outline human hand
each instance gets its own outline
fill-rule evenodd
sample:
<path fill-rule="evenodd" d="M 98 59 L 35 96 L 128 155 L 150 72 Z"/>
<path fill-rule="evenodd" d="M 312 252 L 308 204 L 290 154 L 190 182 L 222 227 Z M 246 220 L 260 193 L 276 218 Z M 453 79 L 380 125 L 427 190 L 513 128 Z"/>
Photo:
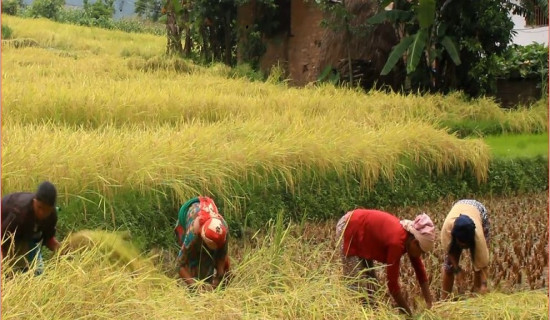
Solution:
<path fill-rule="evenodd" d="M 214 289 L 213 285 L 207 283 L 203 283 L 199 285 L 198 293 L 203 293 L 212 292 Z"/>
<path fill-rule="evenodd" d="M 427 309 L 431 309 L 433 305 L 432 301 L 427 301 L 426 303 L 426 307 Z"/>
<path fill-rule="evenodd" d="M 223 277 L 218 276 L 214 276 L 213 280 L 212 281 L 212 287 L 215 289 L 221 284 Z"/>
<path fill-rule="evenodd" d="M 474 286 L 471 290 L 471 295 L 473 296 L 478 295 L 482 295 L 488 293 L 489 290 L 488 289 L 486 285 L 482 285 L 481 287 L 476 287 Z"/>

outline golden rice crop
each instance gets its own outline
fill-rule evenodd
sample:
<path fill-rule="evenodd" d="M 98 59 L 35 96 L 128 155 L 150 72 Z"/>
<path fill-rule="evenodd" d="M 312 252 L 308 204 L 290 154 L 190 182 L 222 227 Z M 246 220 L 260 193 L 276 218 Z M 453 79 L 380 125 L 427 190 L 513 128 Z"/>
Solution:
<path fill-rule="evenodd" d="M 80 26 L 57 23 L 47 19 L 42 18 L 36 19 L 28 19 L 6 15 L 2 15 L 2 23 L 8 25 L 13 29 L 12 38 L 31 38 L 37 41 L 42 48 L 49 49 L 55 49 L 70 50 L 78 52 L 87 52 L 94 55 L 119 55 L 124 52 L 126 55 L 139 54 L 143 56 L 151 56 L 162 54 L 165 48 L 165 37 L 146 34 L 127 33 L 122 31 L 101 29 L 100 28 Z"/>
<path fill-rule="evenodd" d="M 222 319 L 296 319 L 300 318 L 347 319 L 373 316 L 374 311 L 362 309 L 355 294 L 347 289 L 337 273 L 332 272 L 332 265 L 325 263 L 318 269 L 306 269 L 308 265 L 305 261 L 297 261 L 291 254 L 279 260 L 272 237 L 267 236 L 261 246 L 246 253 L 239 265 L 234 267 L 232 280 L 225 289 L 212 292 L 194 292 L 186 289 L 175 279 L 165 276 L 157 270 L 145 269 L 129 270 L 114 263 L 107 251 L 99 249 L 98 245 L 109 247 L 114 245 L 106 239 L 93 245 L 85 245 L 62 256 L 55 256 L 49 262 L 43 275 L 36 277 L 25 274 L 3 274 L 2 307 L 2 319 L 28 319 L 32 318 L 79 319 L 91 318 L 122 319 L 130 317 L 134 319 L 179 319 L 183 318 L 208 319 L 214 317 Z M 276 244 L 294 252 L 300 249 L 309 251 L 312 263 L 319 262 L 328 254 L 325 249 L 317 247 L 304 247 L 294 238 L 286 237 Z M 379 308 L 377 315 L 386 319 L 398 318 L 389 308 Z M 116 236 L 103 233 L 90 232 L 95 239 L 107 236 L 111 239 Z M 276 264 L 275 260 L 283 263 Z"/>
<path fill-rule="evenodd" d="M 514 319 L 548 319 L 548 296 L 547 291 L 542 291 L 519 292 L 511 294 L 494 293 L 481 297 L 477 297 L 461 301 L 441 303 L 434 306 L 433 310 L 426 311 L 419 319 L 485 319 L 489 320 Z"/>
<path fill-rule="evenodd" d="M 261 117 L 267 122 L 276 117 L 288 117 L 298 122 L 310 120 L 316 122 L 331 119 L 345 127 L 351 121 L 375 127 L 385 122 L 423 121 L 434 125 L 450 120 L 496 120 L 513 130 L 544 130 L 547 126 L 547 110 L 543 107 L 504 112 L 490 98 L 467 101 L 459 94 L 445 96 L 439 95 L 388 94 L 374 91 L 367 94 L 355 89 L 339 89 L 328 85 L 292 88 L 282 85 L 231 79 L 229 68 L 218 65 L 208 69 L 180 59 L 162 57 L 165 37 L 126 33 L 85 27 L 62 25 L 46 20 L 31 20 L 5 16 L 3 21 L 14 30 L 14 37 L 35 40 L 39 47 L 16 48 L 9 46 L 2 51 L 3 103 L 3 123 L 11 121 L 24 123 L 50 121 L 55 124 L 94 127 L 105 125 L 126 125 L 157 126 L 161 124 L 176 124 L 198 119 L 209 122 L 222 121 L 228 118 L 237 118 L 243 121 Z"/>
<path fill-rule="evenodd" d="M 166 38 L 58 24 L 42 19 L 31 20 L 5 16 L 1 17 L 14 31 L 14 36 L 34 45 L 10 45 L 2 50 L 2 192 L 33 190 L 40 179 L 54 179 L 64 197 L 82 197 L 92 191 L 107 198 L 122 188 L 153 190 L 168 186 L 180 201 L 198 193 L 215 193 L 229 197 L 235 182 L 252 181 L 260 185 L 268 178 L 276 178 L 291 189 L 303 173 L 314 171 L 320 175 L 329 171 L 357 173 L 363 185 L 370 186 L 381 176 L 391 178 L 404 163 L 445 171 L 452 168 L 473 167 L 478 179 L 485 179 L 489 160 L 488 147 L 479 139 L 460 139 L 434 126 L 450 119 L 495 120 L 529 132 L 529 127 L 547 128 L 547 108 L 542 107 L 503 112 L 490 98 L 466 102 L 459 94 L 418 96 L 340 89 L 327 85 L 293 89 L 279 84 L 253 83 L 240 79 L 230 79 L 226 67 L 208 68 L 193 66 L 182 60 L 162 58 Z M 211 318 L 214 309 L 218 318 L 237 319 L 322 319 L 393 318 L 397 316 L 382 293 L 378 310 L 362 309 L 355 293 L 348 290 L 341 279 L 331 226 L 285 230 L 235 243 L 231 248 L 236 268 L 234 280 L 224 291 L 193 293 L 182 288 L 162 264 L 153 267 L 117 235 L 87 231 L 74 234 L 67 242 L 84 249 L 48 260 L 44 276 L 34 278 L 30 274 L 2 275 L 2 319 L 45 318 L 49 319 L 122 318 L 152 319 Z M 503 199 L 485 199 L 493 218 L 492 287 L 504 292 L 546 287 L 547 249 L 546 210 L 546 200 L 539 196 L 510 204 Z M 544 317 L 548 306 L 547 293 L 529 293 L 530 299 L 522 293 L 509 296 L 495 294 L 462 302 L 437 304 L 424 318 L 448 318 L 450 313 L 465 317 Z M 434 290 L 438 287 L 442 248 L 425 260 Z M 409 267 L 404 266 L 403 285 L 411 296 L 418 293 Z M 451 200 L 427 210 L 440 226 Z M 395 212 L 399 216 L 412 218 L 418 207 Z M 463 292 L 470 283 L 458 283 L 457 288 Z M 111 250 L 108 244 L 129 250 Z M 413 303 L 419 313 L 423 303 Z M 173 251 L 165 260 L 173 262 Z"/>
<path fill-rule="evenodd" d="M 46 20 L 27 20 L 6 16 L 17 37 L 35 37 L 40 47 L 3 50 L 3 98 L 2 180 L 5 192 L 32 188 L 39 179 L 54 178 L 65 195 L 80 195 L 91 190 L 107 197 L 121 187 L 149 190 L 168 185 L 182 199 L 199 192 L 215 191 L 228 196 L 233 182 L 248 179 L 261 183 L 267 177 L 275 177 L 291 188 L 303 172 L 314 168 L 319 174 L 329 170 L 357 172 L 363 185 L 370 186 L 381 176 L 392 177 L 405 159 L 417 165 L 444 171 L 451 168 L 473 167 L 479 180 L 485 179 L 489 154 L 486 145 L 478 140 L 461 140 L 433 127 L 447 98 L 439 96 L 406 96 L 376 92 L 365 94 L 358 91 L 327 86 L 301 89 L 220 77 L 227 69 L 194 67 L 188 72 L 179 72 L 176 61 L 167 60 L 168 70 L 152 72 L 139 71 L 149 65 L 163 65 L 154 54 L 144 53 L 128 54 L 134 50 L 144 50 L 161 42 L 151 41 L 150 35 L 91 32 L 89 28 L 56 24 Z M 34 36 L 27 25 L 35 23 Z M 97 45 L 104 49 L 93 51 Z"/>
<path fill-rule="evenodd" d="M 167 186 L 178 192 L 179 201 L 199 192 L 216 192 L 229 197 L 234 182 L 251 179 L 260 183 L 268 177 L 275 177 L 291 188 L 299 177 L 313 168 L 319 175 L 331 170 L 338 172 L 356 172 L 365 186 L 370 186 L 382 176 L 391 178 L 405 158 L 419 166 L 443 171 L 459 167 L 472 167 L 480 180 L 485 179 L 489 158 L 487 147 L 480 139 L 465 140 L 454 137 L 423 123 L 386 124 L 377 129 L 358 125 L 342 128 L 330 121 L 315 124 L 282 119 L 267 124 L 260 118 L 243 123 L 229 120 L 224 122 L 187 124 L 177 128 L 166 126 L 154 128 L 103 127 L 97 130 L 73 129 L 64 126 L 8 124 L 3 126 L 2 149 L 2 183 L 4 192 L 33 189 L 39 179 L 53 179 L 66 196 L 82 194 L 92 190 L 108 197 L 121 187 L 146 190 Z"/>

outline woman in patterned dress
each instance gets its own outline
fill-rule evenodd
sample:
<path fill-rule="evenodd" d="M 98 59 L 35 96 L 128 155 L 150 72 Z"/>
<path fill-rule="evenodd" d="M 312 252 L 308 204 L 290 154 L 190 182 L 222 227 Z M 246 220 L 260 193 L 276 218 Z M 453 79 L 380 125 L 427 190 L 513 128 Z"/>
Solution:
<path fill-rule="evenodd" d="M 215 288 L 219 285 L 229 269 L 228 245 L 227 240 L 228 226 L 224 218 L 220 215 L 214 202 L 211 198 L 201 196 L 190 199 L 180 208 L 176 225 L 174 230 L 180 249 L 178 256 L 178 273 L 187 285 L 197 284 L 197 280 L 204 281 L 211 285 L 207 288 Z"/>

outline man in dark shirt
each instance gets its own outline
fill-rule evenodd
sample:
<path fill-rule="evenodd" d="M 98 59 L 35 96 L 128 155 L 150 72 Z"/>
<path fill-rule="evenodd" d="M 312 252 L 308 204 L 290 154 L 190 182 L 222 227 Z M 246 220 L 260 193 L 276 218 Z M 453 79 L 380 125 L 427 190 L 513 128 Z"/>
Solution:
<path fill-rule="evenodd" d="M 36 193 L 24 192 L 19 192 L 6 195 L 2 198 L 1 207 L 1 233 L 2 243 L 1 247 L 2 257 L 11 254 L 15 255 L 15 260 L 22 256 L 24 257 L 20 261 L 25 264 L 23 269 L 28 270 L 30 264 L 36 258 L 37 264 L 36 274 L 41 274 L 43 270 L 42 256 L 40 251 L 43 244 L 52 251 L 56 251 L 61 245 L 55 237 L 57 218 L 56 202 L 57 192 L 55 187 L 51 182 L 45 181 L 40 184 Z"/>

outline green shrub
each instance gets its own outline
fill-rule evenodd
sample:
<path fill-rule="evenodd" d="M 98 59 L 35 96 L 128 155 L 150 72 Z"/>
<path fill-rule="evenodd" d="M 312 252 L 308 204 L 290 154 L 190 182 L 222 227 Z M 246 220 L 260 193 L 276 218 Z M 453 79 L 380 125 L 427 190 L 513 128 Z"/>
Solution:
<path fill-rule="evenodd" d="M 256 24 L 254 24 L 245 31 L 242 31 L 246 34 L 240 44 L 240 49 L 242 56 L 242 60 L 250 64 L 254 70 L 259 70 L 260 59 L 266 51 L 266 46 L 262 39 L 262 33 L 259 29 L 260 27 Z"/>
<path fill-rule="evenodd" d="M 30 13 L 32 17 L 43 17 L 54 20 L 57 20 L 59 15 L 63 8 L 65 4 L 65 0 L 34 0 L 30 8 Z"/>
<path fill-rule="evenodd" d="M 381 180 L 369 191 L 357 184 L 357 177 L 351 172 L 344 174 L 331 173 L 320 177 L 312 172 L 309 177 L 299 182 L 292 193 L 284 184 L 274 180 L 258 182 L 244 181 L 235 182 L 240 191 L 231 196 L 231 204 L 222 200 L 222 195 L 211 195 L 226 218 L 233 236 L 240 237 L 244 230 L 260 228 L 270 221 L 274 221 L 281 210 L 288 213 L 284 221 L 322 220 L 336 219 L 347 211 L 357 207 L 364 207 L 386 209 L 420 205 L 433 202 L 445 197 L 451 197 L 457 199 L 482 195 L 510 195 L 548 190 L 548 159 L 544 157 L 519 159 L 494 159 L 490 165 L 488 180 L 479 184 L 470 169 L 457 170 L 438 176 L 425 170 L 403 170 L 393 181 Z M 171 191 L 167 189 L 154 193 L 144 194 L 136 190 L 123 191 L 109 201 L 97 195 L 81 195 L 90 201 L 85 201 L 80 198 L 63 204 L 63 210 L 60 215 L 59 230 L 62 235 L 72 230 L 91 229 L 127 229 L 143 248 L 171 247 L 174 243 L 173 228 L 180 204 L 175 201 Z"/>
<path fill-rule="evenodd" d="M 164 35 L 166 32 L 165 26 L 159 23 L 147 23 L 140 19 L 132 18 L 126 18 L 115 20 L 112 17 L 112 12 L 108 5 L 102 2 L 101 5 L 92 4 L 82 9 L 63 8 L 58 12 L 56 20 L 59 22 L 84 26 L 95 27 L 112 30 L 118 30 L 130 33 L 147 33 L 157 35 Z"/>
<path fill-rule="evenodd" d="M 21 0 L 2 0 L 1 3 L 1 12 L 10 15 L 18 15 L 18 14 L 23 6 L 23 1 Z"/>
<path fill-rule="evenodd" d="M 229 75 L 229 77 L 234 78 L 245 78 L 251 81 L 262 81 L 264 80 L 264 76 L 262 72 L 254 70 L 252 66 L 250 64 L 246 63 L 241 63 L 243 64 L 239 64 L 230 70 Z"/>
<path fill-rule="evenodd" d="M 1 25 L 1 36 L 3 40 L 6 40 L 11 39 L 13 31 L 9 26 L 2 24 Z"/>
<path fill-rule="evenodd" d="M 114 11 L 114 0 L 97 0 L 91 4 L 90 4 L 88 0 L 83 0 L 84 10 L 89 17 L 93 19 L 109 19 L 113 17 Z"/>
<path fill-rule="evenodd" d="M 539 79 L 540 81 L 537 87 L 541 89 L 542 94 L 547 97 L 548 93 L 548 46 L 541 43 L 534 43 L 526 46 L 512 45 L 502 56 L 496 56 L 497 68 L 498 71 L 497 76 L 503 79 Z"/>
<path fill-rule="evenodd" d="M 510 79 L 529 78 L 534 78 L 538 79 L 548 75 L 548 47 L 544 44 L 534 43 L 526 46 L 516 45 L 510 46 L 503 55 L 497 57 L 497 61 L 499 73 L 498 76 L 502 78 Z"/>

